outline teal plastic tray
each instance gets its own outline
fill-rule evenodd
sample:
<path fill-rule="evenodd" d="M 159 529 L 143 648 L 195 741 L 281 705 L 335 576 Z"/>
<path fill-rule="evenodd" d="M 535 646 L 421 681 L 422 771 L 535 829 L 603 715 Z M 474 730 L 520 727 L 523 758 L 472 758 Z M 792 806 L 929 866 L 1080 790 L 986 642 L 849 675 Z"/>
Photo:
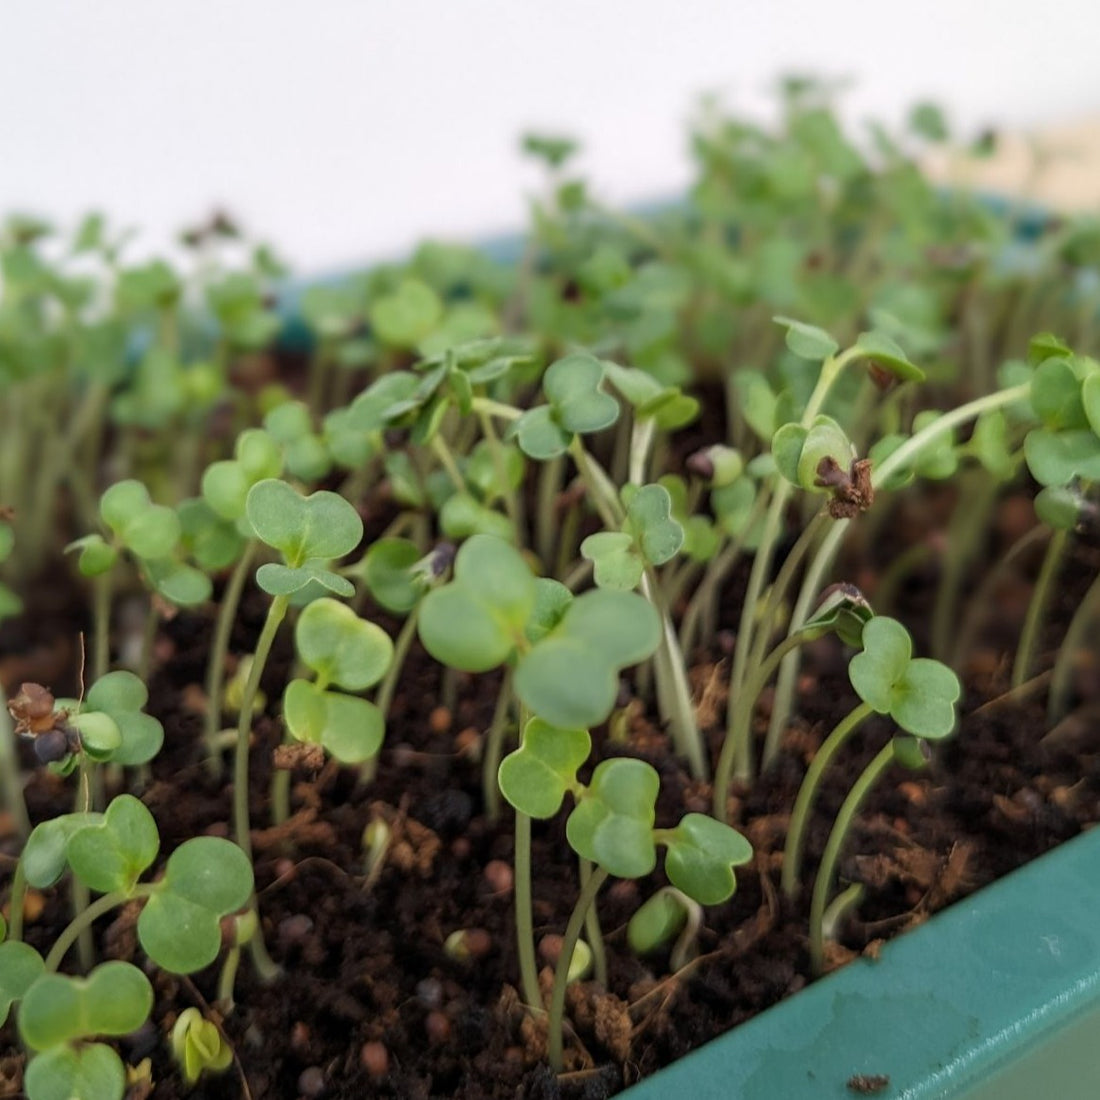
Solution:
<path fill-rule="evenodd" d="M 630 1100 L 664 1100 L 678 1096 L 701 1100 L 850 1100 L 861 1093 L 848 1084 L 856 1078 L 889 1082 L 872 1096 L 899 1100 L 1096 1100 L 1100 1095 L 1100 832 L 1099 828 L 1068 843 L 933 918 L 928 924 L 886 945 L 877 961 L 859 960 L 751 1020 L 622 1094 Z"/>

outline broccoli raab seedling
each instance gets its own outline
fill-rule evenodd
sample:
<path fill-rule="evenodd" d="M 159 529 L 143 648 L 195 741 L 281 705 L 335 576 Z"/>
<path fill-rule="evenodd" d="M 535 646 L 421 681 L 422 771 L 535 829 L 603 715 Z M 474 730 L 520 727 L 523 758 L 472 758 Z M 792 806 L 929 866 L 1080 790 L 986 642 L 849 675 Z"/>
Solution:
<path fill-rule="evenodd" d="M 1100 478 L 1097 235 L 1071 218 L 1026 240 L 974 198 L 931 188 L 913 160 L 943 129 L 926 108 L 902 134 L 875 129 L 873 157 L 845 137 L 817 83 L 790 81 L 775 132 L 705 109 L 692 137 L 700 175 L 686 202 L 642 218 L 607 209 L 574 170 L 572 140 L 530 137 L 526 148 L 547 167 L 525 253 L 513 267 L 461 246 L 425 245 L 406 263 L 283 295 L 289 314 L 272 308 L 281 269 L 265 248 L 231 267 L 222 247 L 246 242 L 220 217 L 187 235 L 188 260 L 130 262 L 125 237 L 92 217 L 70 239 L 26 218 L 0 226 L 0 619 L 43 615 L 36 574 L 88 587 L 87 684 L 75 658 L 56 676 L 20 671 L 0 702 L 0 791 L 18 839 L 0 945 L 0 1013 L 12 1013 L 29 1058 L 24 1085 L 30 1100 L 120 1097 L 127 1072 L 112 1042 L 150 1017 L 152 968 L 189 974 L 220 960 L 206 1007 L 156 1020 L 188 1085 L 231 1064 L 236 974 L 247 949 L 262 979 L 280 975 L 263 942 L 269 880 L 253 891 L 253 826 L 274 825 L 281 859 L 296 855 L 294 797 L 322 817 L 333 791 L 343 800 L 337 826 L 363 843 L 345 876 L 388 936 L 391 906 L 372 904 L 396 879 L 401 828 L 421 815 L 411 757 L 443 779 L 480 766 L 470 837 L 455 838 L 453 853 L 490 851 L 512 894 L 519 995 L 528 1012 L 547 1016 L 551 1064 L 565 1067 L 567 985 L 586 980 L 622 996 L 616 951 L 667 960 L 682 987 L 727 942 L 738 872 L 751 858 L 753 784 L 773 769 L 802 782 L 792 806 L 769 809 L 770 822 L 789 820 L 781 863 L 762 854 L 753 873 L 777 877 L 789 909 L 806 903 L 811 967 L 825 969 L 827 942 L 862 895 L 859 881 L 836 888 L 841 855 L 864 801 L 893 765 L 922 769 L 959 718 L 962 670 L 987 641 L 1000 582 L 1037 564 L 1015 651 L 989 675 L 1005 706 L 1043 688 L 1051 726 L 1074 705 L 1076 659 L 1100 618 L 1100 578 L 1087 585 L 1051 657 L 1052 594 L 1091 553 Z M 149 804 L 198 776 L 233 784 L 229 840 L 184 837 L 164 861 Z M 575 907 L 537 920 L 562 933 L 551 989 L 539 985 L 532 822 L 577 863 Z M 811 820 L 838 758 L 866 743 L 875 754 L 843 798 L 814 876 Z M 128 906 L 150 974 L 97 951 L 96 919 Z M 434 941 L 396 956 L 483 959 L 486 930 L 458 913 Z M 70 890 L 73 918 L 52 937 L 24 942 L 28 891 Z M 604 941 L 598 902 L 608 877 L 636 880 L 643 900 Z M 20 764 L 47 770 L 66 801 L 40 821 Z M 1036 522 L 1001 540 L 998 508 L 1026 493 Z M 931 585 L 928 623 L 910 620 L 911 582 Z M 265 798 L 249 774 L 268 751 L 274 766 Z M 369 790 L 375 779 L 403 794 L 399 812 Z M 451 749 L 440 740 L 452 719 L 462 722 Z M 436 1040 L 455 1022 L 436 1010 Z M 272 345 L 284 328 L 293 360 Z M 387 755 L 388 724 L 403 747 Z"/>

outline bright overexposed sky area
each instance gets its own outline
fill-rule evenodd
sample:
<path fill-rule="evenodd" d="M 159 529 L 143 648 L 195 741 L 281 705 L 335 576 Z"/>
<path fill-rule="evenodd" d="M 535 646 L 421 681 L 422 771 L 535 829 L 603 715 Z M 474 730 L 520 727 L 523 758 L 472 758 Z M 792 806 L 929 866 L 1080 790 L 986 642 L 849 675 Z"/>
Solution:
<path fill-rule="evenodd" d="M 142 231 L 145 248 L 160 248 L 180 226 L 223 206 L 305 273 L 400 253 L 425 233 L 467 238 L 519 227 L 537 175 L 517 152 L 517 135 L 531 127 L 574 133 L 585 145 L 584 167 L 604 198 L 626 202 L 673 193 L 689 179 L 685 124 L 700 93 L 716 90 L 732 105 L 763 113 L 776 75 L 793 70 L 854 78 L 844 102 L 848 116 L 896 120 L 917 97 L 940 100 L 960 127 L 1040 125 L 1100 112 L 1100 4 L 1095 0 L 927 0 L 920 4 L 857 0 L 296 0 L 5 0 L 0 6 L 0 213 L 23 210 L 70 222 L 92 207 Z"/>

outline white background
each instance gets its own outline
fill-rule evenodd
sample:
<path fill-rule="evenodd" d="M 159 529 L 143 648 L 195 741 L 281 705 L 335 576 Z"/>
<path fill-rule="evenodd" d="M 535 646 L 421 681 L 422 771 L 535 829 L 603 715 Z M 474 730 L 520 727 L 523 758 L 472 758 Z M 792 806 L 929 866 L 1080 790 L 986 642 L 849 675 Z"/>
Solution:
<path fill-rule="evenodd" d="M 844 106 L 849 116 L 894 119 L 917 97 L 945 102 L 959 127 L 1038 125 L 1100 111 L 1100 2 L 1003 0 L 724 2 L 713 0 L 277 0 L 10 0 L 0 3 L 0 213 L 20 209 L 70 221 L 92 206 L 143 230 L 146 247 L 160 247 L 181 226 L 221 204 L 305 272 L 391 254 L 429 232 L 468 237 L 518 226 L 537 176 L 517 153 L 517 134 L 531 126 L 574 132 L 587 146 L 584 164 L 604 198 L 627 201 L 668 194 L 689 178 L 684 125 L 700 92 L 711 90 L 756 113 L 767 109 L 769 83 L 792 68 L 855 79 Z"/>

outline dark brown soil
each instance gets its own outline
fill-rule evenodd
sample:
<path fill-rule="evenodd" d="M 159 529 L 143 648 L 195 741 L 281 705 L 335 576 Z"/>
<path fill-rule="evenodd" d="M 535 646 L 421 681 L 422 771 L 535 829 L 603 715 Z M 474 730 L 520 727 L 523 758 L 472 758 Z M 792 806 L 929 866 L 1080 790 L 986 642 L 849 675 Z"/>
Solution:
<path fill-rule="evenodd" d="M 280 736 L 273 718 L 257 723 L 252 796 L 257 885 L 266 941 L 285 973 L 274 985 L 258 985 L 245 962 L 237 985 L 237 1009 L 223 1024 L 238 1058 L 232 1070 L 185 1093 L 163 1039 L 180 1010 L 213 999 L 216 969 L 179 980 L 151 970 L 158 995 L 152 1025 L 122 1046 L 131 1063 L 150 1056 L 157 1098 L 458 1098 L 466 1100 L 608 1097 L 803 986 L 807 979 L 806 905 L 786 906 L 776 888 L 788 813 L 808 760 L 832 725 L 854 704 L 842 650 L 830 641 L 814 647 L 802 676 L 800 709 L 779 766 L 749 791 L 733 792 L 734 815 L 757 851 L 731 902 L 708 910 L 697 961 L 672 978 L 665 957 L 640 961 L 625 948 L 625 923 L 662 879 L 611 883 L 599 898 L 610 964 L 610 989 L 588 985 L 572 990 L 568 1073 L 559 1080 L 544 1067 L 544 1032 L 518 1006 L 510 888 L 501 889 L 496 862 L 512 860 L 511 821 L 489 822 L 482 811 L 479 762 L 469 752 L 470 733 L 487 727 L 497 677 L 461 677 L 455 714 L 438 711 L 439 670 L 415 650 L 393 708 L 376 780 L 359 790 L 353 772 L 327 767 L 293 786 L 293 819 L 278 831 L 265 828 L 271 753 Z M 1033 560 L 999 593 L 979 649 L 969 659 L 959 732 L 924 773 L 893 772 L 878 786 L 848 843 L 840 878 L 867 884 L 867 897 L 831 959 L 838 965 L 1100 820 L 1100 725 L 1092 717 L 1095 700 L 1084 694 L 1073 717 L 1046 738 L 1042 684 L 1018 701 L 1004 697 L 1012 653 L 1036 564 Z M 230 813 L 228 789 L 208 775 L 198 756 L 199 714 L 187 707 L 203 677 L 209 621 L 182 613 L 162 631 L 150 708 L 165 723 L 166 745 L 143 797 L 159 822 L 163 854 L 193 835 L 225 832 Z M 70 690 L 81 600 L 51 579 L 32 592 L 32 616 L 0 633 L 5 687 L 29 677 Z M 535 827 L 535 934 L 562 932 L 577 893 L 576 864 L 558 821 Z M 663 777 L 658 824 L 672 824 L 686 810 L 708 810 L 710 789 L 691 782 L 645 716 L 634 719 L 629 744 L 612 746 L 597 736 L 597 756 L 628 752 L 653 762 Z M 889 722 L 868 721 L 820 799 L 806 854 L 811 873 L 833 816 L 855 776 L 893 731 Z M 1100 562 L 1084 541 L 1065 570 L 1042 657 L 1046 668 L 1070 613 Z M 898 614 L 920 634 L 937 577 L 932 567 L 902 586 Z M 377 816 L 387 820 L 395 840 L 377 881 L 365 882 L 362 831 Z M 26 938 L 44 948 L 67 921 L 67 893 L 49 890 Z M 97 926 L 103 952 L 143 963 L 126 911 Z M 65 811 L 68 796 L 60 782 L 40 771 L 27 791 L 35 820 Z M 488 932 L 487 953 L 472 964 L 455 963 L 442 949 L 447 935 L 462 927 Z M 21 1056 L 10 1023 L 0 1035 L 0 1096 L 16 1096 Z M 718 650 L 701 656 L 692 671 L 698 693 L 729 675 L 725 656 Z M 254 593 L 241 614 L 234 649 L 249 650 L 267 605 Z M 269 696 L 275 698 L 291 657 L 285 631 L 269 664 Z M 724 703 L 719 692 L 708 732 L 715 755 L 721 739 Z M 736 583 L 723 606 L 723 640 L 736 626 Z M 871 587 L 889 546 L 861 565 L 861 582 Z M 1005 549 L 1000 535 L 990 535 L 991 556 Z M 9 836 L 0 852 L 17 851 Z"/>

